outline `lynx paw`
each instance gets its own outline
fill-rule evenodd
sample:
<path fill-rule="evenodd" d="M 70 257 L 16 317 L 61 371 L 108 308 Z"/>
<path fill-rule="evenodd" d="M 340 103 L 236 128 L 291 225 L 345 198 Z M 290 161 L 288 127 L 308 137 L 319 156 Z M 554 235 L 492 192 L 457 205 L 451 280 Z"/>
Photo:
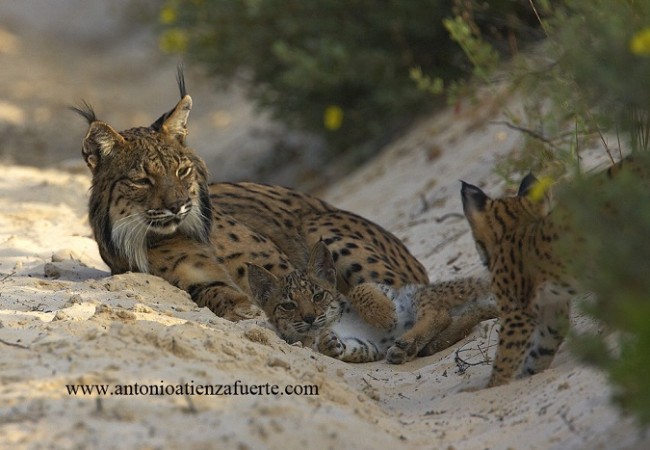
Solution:
<path fill-rule="evenodd" d="M 319 337 L 317 345 L 318 351 L 323 354 L 337 359 L 341 359 L 345 351 L 345 345 L 334 332 L 330 331 L 326 331 Z"/>
<path fill-rule="evenodd" d="M 238 321 L 242 320 L 251 319 L 263 316 L 263 311 L 255 305 L 244 303 L 239 303 L 231 309 L 226 312 L 222 317 L 226 319 L 232 321 Z"/>
<path fill-rule="evenodd" d="M 364 318 L 370 324 L 379 328 L 383 330 L 390 331 L 394 330 L 397 325 L 397 322 L 394 309 L 384 308 L 378 308 L 373 311 L 372 315 L 365 315 Z"/>
<path fill-rule="evenodd" d="M 411 360 L 415 357 L 414 347 L 413 343 L 401 340 L 397 340 L 387 351 L 386 356 L 386 361 L 391 364 L 402 364 Z"/>
<path fill-rule="evenodd" d="M 387 331 L 391 331 L 397 326 L 397 316 L 395 306 L 377 286 L 375 283 L 363 283 L 352 288 L 348 295 L 350 301 L 353 307 L 366 323 Z"/>

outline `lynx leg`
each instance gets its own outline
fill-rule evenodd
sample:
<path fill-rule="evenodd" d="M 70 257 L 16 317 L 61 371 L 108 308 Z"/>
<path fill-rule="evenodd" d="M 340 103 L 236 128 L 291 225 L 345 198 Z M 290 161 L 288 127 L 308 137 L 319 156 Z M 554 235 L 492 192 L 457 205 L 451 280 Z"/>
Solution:
<path fill-rule="evenodd" d="M 225 268 L 217 262 L 216 256 L 211 254 L 209 248 L 193 241 L 181 239 L 173 239 L 149 250 L 149 260 L 152 273 L 165 279 L 172 284 L 188 292 L 195 303 L 201 307 L 206 306 L 217 315 L 232 321 L 241 320 L 255 317 L 261 315 L 261 310 L 252 304 L 249 296 L 234 283 Z"/>
<path fill-rule="evenodd" d="M 332 331 L 328 330 L 323 333 L 318 339 L 317 346 L 318 351 L 326 355 L 346 362 L 357 363 L 371 362 L 379 360 L 383 358 L 384 354 L 375 344 L 370 341 L 354 338 L 342 338 Z"/>
<path fill-rule="evenodd" d="M 445 309 L 422 308 L 418 310 L 416 321 L 413 327 L 396 340 L 395 344 L 388 349 L 386 356 L 386 362 L 393 364 L 401 364 L 415 358 L 422 349 L 435 336 L 450 325 L 451 319 L 449 312 Z"/>
<path fill-rule="evenodd" d="M 496 318 L 498 314 L 496 307 L 489 305 L 473 305 L 465 310 L 461 315 L 453 317 L 451 322 L 447 328 L 446 328 L 425 345 L 419 353 L 419 356 L 427 356 L 432 355 L 447 348 L 465 338 L 472 330 L 476 325 L 485 320 Z"/>
<path fill-rule="evenodd" d="M 517 309 L 509 312 L 500 317 L 500 324 L 499 341 L 491 375 L 487 387 L 492 387 L 504 384 L 510 381 L 517 376 L 526 356 L 527 347 L 535 329 L 536 319 L 525 311 Z"/>
<path fill-rule="evenodd" d="M 387 297 L 377 284 L 373 283 L 362 283 L 350 289 L 347 296 L 352 307 L 361 317 L 367 323 L 378 328 L 389 331 L 395 328 L 397 321 L 397 317 L 394 303 Z"/>
<path fill-rule="evenodd" d="M 560 345 L 563 341 L 568 331 L 569 325 L 569 308 L 570 296 L 552 295 L 552 289 L 548 290 L 546 286 L 542 286 L 532 306 L 538 308 L 538 323 L 528 344 L 526 358 L 519 375 L 526 376 L 541 372 L 549 367 Z"/>

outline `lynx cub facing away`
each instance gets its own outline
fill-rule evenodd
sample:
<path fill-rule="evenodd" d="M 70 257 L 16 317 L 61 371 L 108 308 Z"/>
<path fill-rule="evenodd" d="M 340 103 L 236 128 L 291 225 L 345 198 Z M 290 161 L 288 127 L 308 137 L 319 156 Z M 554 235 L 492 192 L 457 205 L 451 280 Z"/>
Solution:
<path fill-rule="evenodd" d="M 517 377 L 522 377 L 542 371 L 548 367 L 568 331 L 570 299 L 576 294 L 571 281 L 566 278 L 567 267 L 555 252 L 553 246 L 563 232 L 560 222 L 548 209 L 547 201 L 534 201 L 528 194 L 537 181 L 531 174 L 522 180 L 517 197 L 490 199 L 480 188 L 463 182 L 461 193 L 464 211 L 469 222 L 480 258 L 491 274 L 491 290 L 498 304 L 500 324 L 499 342 L 488 387 L 504 384 Z"/>
<path fill-rule="evenodd" d="M 329 356 L 349 362 L 369 362 L 385 358 L 390 363 L 398 364 L 411 360 L 417 355 L 424 356 L 438 352 L 465 337 L 473 327 L 481 321 L 496 317 L 496 307 L 489 292 L 489 283 L 478 279 L 469 278 L 429 285 L 407 285 L 399 288 L 373 283 L 365 283 L 356 286 L 345 296 L 337 291 L 335 266 L 330 252 L 325 244 L 318 242 L 312 250 L 306 271 L 294 271 L 282 277 L 277 277 L 262 267 L 250 264 L 248 274 L 252 295 L 283 339 L 290 343 L 300 341 Z M 374 315 L 367 313 L 377 306 L 373 303 L 374 291 L 379 291 L 393 302 L 392 322 L 387 326 L 372 321 Z"/>
<path fill-rule="evenodd" d="M 288 188 L 252 183 L 208 183 L 206 163 L 186 144 L 188 119 L 193 101 L 186 91 L 182 72 L 179 68 L 178 81 L 181 98 L 174 107 L 149 126 L 117 131 L 97 117 L 89 104 L 74 109 L 90 123 L 83 143 L 82 154 L 92 174 L 92 185 L 89 204 L 89 220 L 102 257 L 113 274 L 136 271 L 157 275 L 187 292 L 199 306 L 208 306 L 215 314 L 233 320 L 252 317 L 261 312 L 252 304 L 247 278 L 247 261 L 261 265 L 278 277 L 305 267 L 310 248 L 322 237 L 334 257 L 339 289 L 343 292 L 363 282 L 379 282 L 395 286 L 428 282 L 426 271 L 397 238 L 380 226 L 352 213 L 341 210 L 315 197 Z"/>

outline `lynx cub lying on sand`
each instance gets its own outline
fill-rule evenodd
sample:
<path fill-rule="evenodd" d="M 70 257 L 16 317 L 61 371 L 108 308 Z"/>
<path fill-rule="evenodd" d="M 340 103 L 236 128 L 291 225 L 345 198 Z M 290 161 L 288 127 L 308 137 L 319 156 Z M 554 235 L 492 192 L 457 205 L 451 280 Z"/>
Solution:
<path fill-rule="evenodd" d="M 369 362 L 385 358 L 389 363 L 400 364 L 419 356 L 430 355 L 448 347 L 466 336 L 475 325 L 484 320 L 496 317 L 497 311 L 489 291 L 488 282 L 475 278 L 466 278 L 429 285 L 408 285 L 398 288 L 375 283 L 364 283 L 356 286 L 345 296 L 336 290 L 336 273 L 332 256 L 325 244 L 319 241 L 312 249 L 306 271 L 297 270 L 279 278 L 258 265 L 250 264 L 248 270 L 249 283 L 254 298 L 283 339 L 290 343 L 300 341 L 329 356 L 349 362 Z M 375 294 L 378 290 L 393 303 L 393 314 L 388 325 L 379 323 L 373 317 Z"/>

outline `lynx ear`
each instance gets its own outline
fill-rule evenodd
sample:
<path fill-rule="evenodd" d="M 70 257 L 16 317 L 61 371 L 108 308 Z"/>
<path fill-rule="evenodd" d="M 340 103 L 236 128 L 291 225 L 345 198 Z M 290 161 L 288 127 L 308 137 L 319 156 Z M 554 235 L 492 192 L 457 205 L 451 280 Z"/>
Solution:
<path fill-rule="evenodd" d="M 530 199 L 535 206 L 536 213 L 541 217 L 545 216 L 552 210 L 552 190 L 550 189 L 553 183 L 552 179 L 545 177 L 539 180 L 530 173 L 521 181 L 517 196 L 520 197 L 526 197 Z"/>
<path fill-rule="evenodd" d="M 482 212 L 485 208 L 489 197 L 479 188 L 463 181 L 461 181 L 462 184 L 461 193 L 463 208 L 465 214 L 468 218 L 476 212 Z"/>
<path fill-rule="evenodd" d="M 524 177 L 520 184 L 517 195 L 519 197 L 526 197 L 530 192 L 533 187 L 539 182 L 537 178 L 531 173 L 530 173 Z"/>
<path fill-rule="evenodd" d="M 98 120 L 94 110 L 88 102 L 82 101 L 80 106 L 70 106 L 70 110 L 82 116 L 89 123 L 89 128 L 82 145 L 82 154 L 90 170 L 94 173 L 98 164 L 102 158 L 110 154 L 115 146 L 124 143 L 124 138 L 106 123 Z"/>
<path fill-rule="evenodd" d="M 90 170 L 94 173 L 98 164 L 101 160 L 112 152 L 115 147 L 124 144 L 124 138 L 106 123 L 99 121 L 95 121 L 90 124 L 89 129 L 83 141 L 82 150 L 82 154 Z"/>
<path fill-rule="evenodd" d="M 169 116 L 165 118 L 162 124 L 161 131 L 177 139 L 182 144 L 184 144 L 187 133 L 187 122 L 192 106 L 192 100 L 189 95 L 185 95 L 177 104 L 173 110 L 169 112 Z"/>
<path fill-rule="evenodd" d="M 183 145 L 185 144 L 185 138 L 187 134 L 187 120 L 192 107 L 192 99 L 187 93 L 184 77 L 182 62 L 177 66 L 177 82 L 180 93 L 181 100 L 176 105 L 173 109 L 164 114 L 155 121 L 150 127 L 156 131 L 161 132 L 169 135 L 175 138 Z"/>
<path fill-rule="evenodd" d="M 333 287 L 336 287 L 336 271 L 332 255 L 325 243 L 322 241 L 318 241 L 311 250 L 308 266 L 308 273 L 318 279 L 327 283 Z"/>
<path fill-rule="evenodd" d="M 255 264 L 249 263 L 248 265 L 248 281 L 254 302 L 265 311 L 265 306 L 272 296 L 274 291 L 277 289 L 279 281 L 274 275 L 264 268 Z"/>

